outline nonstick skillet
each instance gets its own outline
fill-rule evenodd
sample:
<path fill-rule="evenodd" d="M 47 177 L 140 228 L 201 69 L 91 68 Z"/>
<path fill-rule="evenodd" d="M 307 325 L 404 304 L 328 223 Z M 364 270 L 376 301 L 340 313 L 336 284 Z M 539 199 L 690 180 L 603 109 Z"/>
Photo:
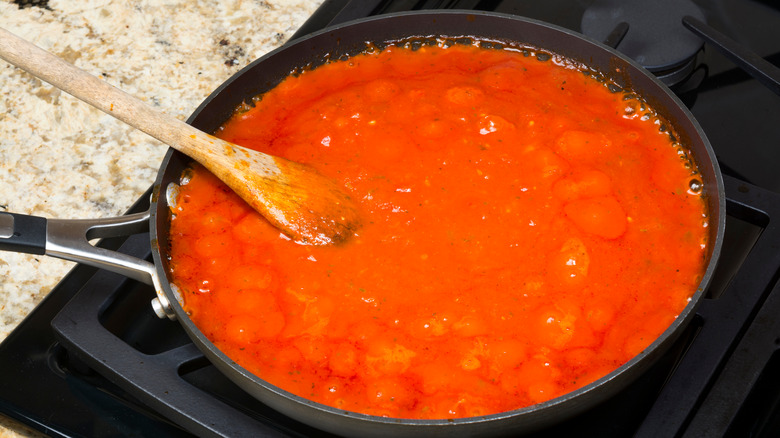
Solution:
<path fill-rule="evenodd" d="M 534 431 L 581 413 L 614 395 L 640 375 L 661 356 L 690 322 L 713 273 L 720 251 L 725 225 L 725 199 L 722 180 L 714 154 L 701 128 L 681 102 L 659 81 L 637 64 L 612 49 L 572 31 L 538 21 L 500 14 L 469 11 L 426 11 L 377 16 L 332 27 L 289 43 L 252 63 L 216 89 L 187 121 L 205 132 L 213 132 L 234 113 L 235 108 L 276 85 L 291 72 L 360 52 L 370 43 L 380 43 L 416 36 L 466 37 L 538 47 L 582 63 L 606 76 L 616 90 L 629 89 L 641 96 L 668 122 L 670 131 L 685 145 L 700 171 L 710 214 L 710 241 L 706 272 L 691 301 L 671 326 L 644 351 L 611 373 L 584 387 L 549 401 L 525 408 L 492 415 L 448 420 L 416 420 L 376 417 L 348 412 L 315 403 L 277 388 L 245 370 L 216 348 L 192 322 L 179 304 L 176 288 L 170 285 L 167 244 L 170 220 L 169 206 L 170 192 L 191 160 L 172 149 L 165 157 L 155 181 L 150 211 L 116 218 L 73 221 L 0 213 L 0 249 L 49 255 L 105 268 L 153 285 L 157 293 L 152 305 L 159 316 L 177 320 L 193 341 L 216 367 L 245 391 L 276 410 L 302 422 L 340 435 L 361 436 L 386 436 L 513 435 Z M 144 231 L 150 229 L 153 263 L 94 247 L 87 240 Z"/>

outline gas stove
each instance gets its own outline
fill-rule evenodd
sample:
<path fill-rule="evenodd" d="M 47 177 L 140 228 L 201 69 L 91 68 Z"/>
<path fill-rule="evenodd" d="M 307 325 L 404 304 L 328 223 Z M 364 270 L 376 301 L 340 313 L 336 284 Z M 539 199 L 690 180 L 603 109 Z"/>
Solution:
<path fill-rule="evenodd" d="M 780 288 L 776 285 L 780 268 L 780 230 L 773 219 L 780 217 L 780 173 L 774 169 L 780 160 L 780 96 L 780 82 L 766 66 L 780 63 L 780 10 L 771 2 L 745 0 L 644 2 L 592 0 L 514 1 L 488 0 L 326 0 L 293 38 L 333 25 L 365 16 L 410 10 L 443 8 L 487 10 L 525 16 L 569 28 L 610 44 L 646 67 L 677 93 L 701 124 L 714 149 L 724 174 L 727 202 L 727 222 L 723 253 L 717 272 L 695 318 L 672 349 L 646 373 L 612 399 L 579 416 L 537 433 L 543 435 L 672 437 L 677 436 L 780 436 Z M 222 376 L 195 347 L 178 324 L 156 318 L 149 303 L 155 294 L 150 287 L 118 275 L 84 266 L 76 266 L 0 347 L 0 412 L 52 436 L 327 436 L 263 405 Z M 99 245 L 151 260 L 148 235 L 104 239 Z M 713 28 L 736 42 L 736 49 L 727 42 L 712 39 Z M 144 211 L 148 206 L 148 192 L 128 212 Z M 734 54 L 743 47 L 759 56 Z"/>

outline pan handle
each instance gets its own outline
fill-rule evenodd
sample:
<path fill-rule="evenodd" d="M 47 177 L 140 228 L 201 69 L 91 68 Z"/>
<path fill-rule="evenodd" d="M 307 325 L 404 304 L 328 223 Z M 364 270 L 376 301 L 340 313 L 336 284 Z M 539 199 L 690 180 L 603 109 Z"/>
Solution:
<path fill-rule="evenodd" d="M 151 262 L 92 245 L 89 240 L 102 238 L 124 236 L 148 231 L 150 211 L 117 217 L 97 219 L 78 219 L 74 220 L 52 219 L 14 213 L 0 212 L 0 250 L 10 251 L 50 256 L 105 269 L 151 285 L 154 284 L 155 267 Z"/>
<path fill-rule="evenodd" d="M 151 209 L 143 212 L 110 218 L 92 219 L 49 219 L 41 217 L 0 211 L 0 250 L 50 256 L 91 266 L 104 269 L 153 286 L 157 295 L 151 304 L 156 314 L 161 318 L 175 319 L 175 314 L 163 291 L 153 263 L 132 256 L 96 246 L 89 242 L 95 239 L 125 236 L 149 231 Z"/>

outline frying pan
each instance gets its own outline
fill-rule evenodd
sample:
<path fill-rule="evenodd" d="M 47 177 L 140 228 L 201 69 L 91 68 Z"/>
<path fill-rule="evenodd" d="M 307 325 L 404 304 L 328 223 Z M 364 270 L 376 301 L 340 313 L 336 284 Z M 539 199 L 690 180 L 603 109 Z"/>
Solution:
<path fill-rule="evenodd" d="M 614 50 L 579 34 L 544 22 L 495 13 L 450 10 L 412 12 L 384 15 L 338 25 L 297 40 L 258 59 L 216 89 L 187 121 L 205 132 L 213 132 L 230 117 L 240 104 L 272 88 L 291 72 L 357 53 L 365 49 L 367 42 L 378 43 L 418 36 L 475 37 L 486 40 L 513 42 L 544 49 L 582 63 L 604 74 L 615 86 L 637 92 L 664 119 L 698 166 L 704 185 L 704 195 L 710 212 L 709 243 L 706 271 L 690 302 L 670 327 L 639 355 L 607 375 L 586 386 L 554 399 L 521 409 L 485 416 L 446 420 L 419 420 L 384 418 L 348 412 L 315 403 L 277 388 L 242 368 L 215 347 L 197 328 L 180 306 L 177 291 L 168 278 L 168 238 L 170 219 L 168 202 L 182 172 L 191 162 L 189 158 L 171 149 L 164 158 L 155 183 L 149 211 L 123 217 L 92 220 L 72 220 L 50 219 L 0 212 L 0 249 L 50 255 L 104 268 L 153 285 L 157 295 L 151 304 L 159 317 L 178 320 L 192 340 L 218 369 L 248 393 L 282 413 L 309 425 L 341 435 L 356 436 L 448 436 L 453 434 L 485 436 L 531 432 L 581 413 L 614 395 L 640 375 L 661 356 L 690 322 L 712 276 L 720 253 L 725 224 L 725 199 L 722 178 L 710 145 L 701 128 L 681 102 L 659 81 L 632 61 Z M 139 232 L 150 230 L 153 263 L 91 246 L 87 240 Z"/>

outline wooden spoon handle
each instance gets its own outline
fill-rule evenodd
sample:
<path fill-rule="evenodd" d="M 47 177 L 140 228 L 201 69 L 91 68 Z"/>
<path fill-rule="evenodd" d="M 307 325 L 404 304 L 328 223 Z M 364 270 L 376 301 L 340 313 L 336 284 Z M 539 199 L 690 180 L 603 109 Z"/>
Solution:
<path fill-rule="evenodd" d="M 214 160 L 232 145 L 207 134 L 170 115 L 154 109 L 142 101 L 25 40 L 18 37 L 4 29 L 0 28 L 0 57 L 58 88 L 124 122 L 142 131 L 201 162 L 205 160 Z M 271 171 L 276 169 L 273 158 L 268 157 L 267 165 Z"/>

